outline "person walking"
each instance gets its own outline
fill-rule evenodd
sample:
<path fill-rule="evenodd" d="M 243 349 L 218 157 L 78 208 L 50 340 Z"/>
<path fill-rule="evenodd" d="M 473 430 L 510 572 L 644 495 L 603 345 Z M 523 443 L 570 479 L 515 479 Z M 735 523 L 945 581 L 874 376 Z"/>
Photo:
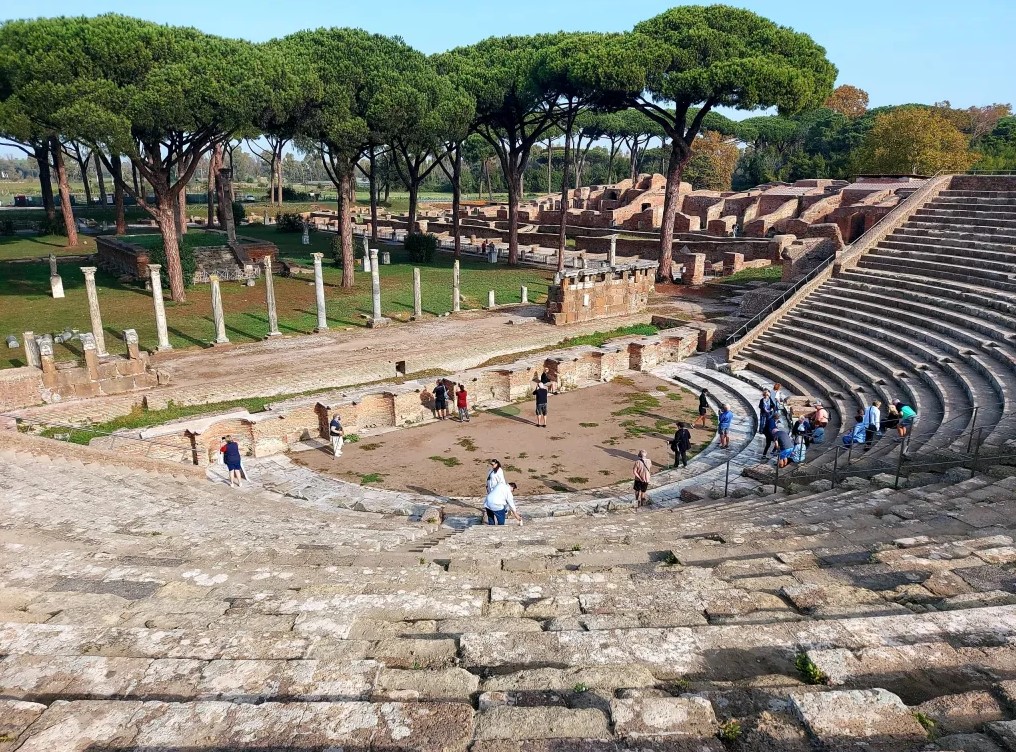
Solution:
<path fill-rule="evenodd" d="M 773 446 L 773 438 L 778 426 L 777 416 L 775 412 L 768 412 L 761 424 L 761 430 L 764 440 L 764 447 L 762 453 L 762 460 L 768 460 L 771 447 Z"/>
<path fill-rule="evenodd" d="M 684 422 L 679 422 L 678 427 L 673 438 L 670 443 L 672 449 L 674 453 L 674 463 L 673 467 L 677 468 L 680 462 L 687 468 L 687 453 L 690 448 L 692 438 L 691 433 Z"/>
<path fill-rule="evenodd" d="M 651 463 L 645 450 L 639 450 L 638 455 L 632 470 L 634 481 L 633 486 L 635 493 L 635 504 L 636 508 L 642 506 L 646 501 L 646 496 L 651 474 Z"/>
<path fill-rule="evenodd" d="M 436 385 L 433 393 L 434 397 L 434 404 L 436 415 L 439 420 L 443 420 L 447 418 L 447 412 L 448 390 L 443 379 L 439 379 Z"/>
<path fill-rule="evenodd" d="M 329 436 L 331 443 L 333 457 L 338 457 L 342 455 L 342 449 L 344 442 L 344 429 L 341 422 L 340 416 L 336 411 L 333 416 L 329 424 Z"/>
<path fill-rule="evenodd" d="M 733 421 L 734 415 L 727 404 L 722 404 L 720 412 L 718 416 L 718 424 L 719 446 L 725 449 L 729 449 L 729 432 Z"/>
<path fill-rule="evenodd" d="M 535 402 L 536 424 L 539 427 L 546 427 L 548 400 L 548 387 L 542 381 L 538 381 L 534 390 Z"/>
<path fill-rule="evenodd" d="M 873 446 L 875 438 L 880 432 L 881 418 L 880 411 L 881 401 L 876 398 L 866 410 L 864 415 L 865 431 L 865 451 L 869 451 Z"/>
<path fill-rule="evenodd" d="M 708 389 L 702 389 L 699 398 L 698 417 L 695 422 L 695 427 L 699 427 L 699 423 L 701 420 L 701 428 L 705 429 L 709 407 L 708 398 L 709 393 Z"/>
<path fill-rule="evenodd" d="M 485 499 L 483 508 L 485 513 L 485 525 L 505 525 L 506 515 L 509 511 L 522 527 L 522 517 L 518 512 L 514 500 L 514 493 L 517 489 L 517 484 L 513 483 L 500 483 L 488 493 Z"/>
<path fill-rule="evenodd" d="M 486 481 L 486 492 L 489 494 L 498 485 L 506 482 L 505 476 L 500 462 L 494 458 L 489 461 L 490 469 Z"/>
<path fill-rule="evenodd" d="M 916 412 L 911 406 L 899 403 L 900 420 L 897 429 L 899 439 L 902 440 L 909 435 L 918 416 Z"/>
<path fill-rule="evenodd" d="M 468 399 L 467 391 L 463 384 L 457 384 L 456 397 L 456 403 L 460 422 L 469 422 Z"/>
<path fill-rule="evenodd" d="M 231 435 L 226 437 L 226 442 L 221 450 L 229 475 L 230 487 L 241 487 L 242 465 L 242 458 L 238 444 Z"/>

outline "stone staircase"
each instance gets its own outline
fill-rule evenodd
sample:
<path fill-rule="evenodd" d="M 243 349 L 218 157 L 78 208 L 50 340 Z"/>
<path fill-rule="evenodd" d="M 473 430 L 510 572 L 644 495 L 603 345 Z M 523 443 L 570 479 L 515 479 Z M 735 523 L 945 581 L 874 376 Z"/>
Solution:
<path fill-rule="evenodd" d="M 790 386 L 791 391 L 820 398 L 833 406 L 840 433 L 853 423 L 853 413 L 878 397 L 884 404 L 899 398 L 913 406 L 920 416 L 912 438 L 911 451 L 964 452 L 974 442 L 995 450 L 1016 437 L 1016 227 L 1016 179 L 955 176 L 949 186 L 859 259 L 856 267 L 840 272 L 806 297 L 740 353 L 751 372 Z M 863 461 L 875 464 L 892 455 L 898 446 L 884 437 Z M 831 462 L 833 451 L 809 456 L 809 463 L 816 469 Z"/>
<path fill-rule="evenodd" d="M 520 527 L 450 529 L 306 502 L 263 491 L 234 491 L 151 461 L 142 469 L 107 463 L 105 455 L 11 436 L 0 441 L 0 485 L 5 489 L 0 537 L 0 750 L 474 750 L 814 750 L 1013 750 L 1016 731 L 1016 481 L 1003 467 L 973 478 L 951 471 L 931 485 L 894 492 L 851 478 L 850 488 L 689 503 L 658 511 L 541 518 Z"/>
<path fill-rule="evenodd" d="M 207 282 L 209 275 L 218 275 L 221 281 L 234 281 L 246 278 L 243 266 L 238 260 L 232 249 L 227 245 L 219 246 L 201 247 L 195 249 L 195 259 L 198 266 L 194 276 L 195 282 Z"/>

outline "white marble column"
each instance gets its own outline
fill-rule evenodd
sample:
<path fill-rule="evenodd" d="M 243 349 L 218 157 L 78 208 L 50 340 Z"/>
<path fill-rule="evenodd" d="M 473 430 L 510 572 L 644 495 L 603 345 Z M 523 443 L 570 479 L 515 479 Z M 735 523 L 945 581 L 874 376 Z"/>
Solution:
<path fill-rule="evenodd" d="M 494 309 L 496 306 L 496 297 L 495 290 L 491 289 L 488 293 L 488 309 Z"/>
<path fill-rule="evenodd" d="M 616 250 L 617 234 L 610 235 L 610 240 L 608 256 L 608 266 L 613 267 L 616 263 Z"/>
<path fill-rule="evenodd" d="M 413 273 L 413 290 L 414 312 L 414 318 L 418 319 L 422 317 L 422 298 L 421 277 L 419 268 L 414 268 Z"/>
<path fill-rule="evenodd" d="M 316 252 L 311 254 L 313 258 L 315 279 L 317 325 L 314 331 L 319 332 L 327 331 L 328 329 L 326 314 L 326 308 L 322 266 L 322 261 L 323 253 Z"/>
<path fill-rule="evenodd" d="M 229 344 L 225 331 L 224 315 L 221 297 L 220 282 L 218 275 L 212 274 L 209 279 L 211 285 L 212 309 L 216 336 L 213 344 Z"/>
<path fill-rule="evenodd" d="M 171 350 L 172 346 L 169 341 L 168 336 L 167 321 L 160 274 L 161 264 L 149 264 L 149 269 L 155 313 L 158 340 L 157 349 L 160 352 Z"/>
<path fill-rule="evenodd" d="M 105 347 L 104 337 L 95 281 L 96 267 L 81 267 L 85 280 L 86 294 L 88 302 L 92 333 L 95 339 L 97 355 L 101 357 L 108 354 Z"/>
<path fill-rule="evenodd" d="M 521 301 L 524 305 L 528 303 L 528 290 L 527 286 L 521 286 Z"/>
<path fill-rule="evenodd" d="M 458 259 L 455 259 L 453 267 L 453 283 L 452 306 L 452 312 L 458 312 L 461 310 L 460 295 L 460 263 Z"/>
<path fill-rule="evenodd" d="M 26 357 L 27 365 L 41 369 L 41 362 L 38 343 L 35 337 L 34 332 L 26 330 L 23 334 L 23 344 Z"/>
<path fill-rule="evenodd" d="M 269 330 L 267 336 L 270 337 L 277 336 L 281 334 L 278 328 L 278 324 L 277 309 L 272 270 L 272 256 L 265 256 L 263 260 L 264 270 L 264 279 L 266 294 Z"/>
<path fill-rule="evenodd" d="M 51 294 L 54 299 L 64 298 L 65 296 L 62 279 L 58 274 L 57 261 L 54 254 L 50 254 L 49 258 L 50 270 L 50 274 Z"/>

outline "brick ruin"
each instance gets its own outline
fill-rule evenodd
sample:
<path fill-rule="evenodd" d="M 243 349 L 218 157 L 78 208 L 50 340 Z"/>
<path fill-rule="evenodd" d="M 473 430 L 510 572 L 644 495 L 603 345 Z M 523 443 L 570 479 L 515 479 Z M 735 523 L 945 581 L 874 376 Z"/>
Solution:
<path fill-rule="evenodd" d="M 581 269 L 559 273 L 549 290 L 545 318 L 556 326 L 602 318 L 637 314 L 645 311 L 654 286 L 655 274 L 658 264 L 650 261 L 638 261 L 605 268 Z"/>

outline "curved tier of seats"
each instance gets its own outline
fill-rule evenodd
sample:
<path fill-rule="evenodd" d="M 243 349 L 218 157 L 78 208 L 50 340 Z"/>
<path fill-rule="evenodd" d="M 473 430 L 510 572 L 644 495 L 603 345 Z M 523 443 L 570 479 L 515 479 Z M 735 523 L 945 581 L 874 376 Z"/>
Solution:
<path fill-rule="evenodd" d="M 875 400 L 903 399 L 917 410 L 920 417 L 908 449 L 967 451 L 974 430 L 984 446 L 999 447 L 1016 434 L 1016 195 L 1016 180 L 953 177 L 951 185 L 863 256 L 855 268 L 839 273 L 806 297 L 741 353 L 748 368 L 773 379 L 800 385 L 841 412 L 841 429 L 852 424 L 853 411 Z M 895 452 L 896 445 L 882 439 L 865 459 L 873 464 Z M 808 461 L 819 467 L 831 461 L 832 452 L 812 451 Z"/>
<path fill-rule="evenodd" d="M 0 748 L 22 752 L 195 749 L 278 750 L 367 749 L 444 751 L 692 749 L 721 752 L 720 726 L 736 720 L 745 748 L 799 751 L 859 744 L 873 750 L 915 752 L 928 744 L 916 712 L 936 722 L 942 750 L 957 733 L 984 749 L 1008 737 L 1016 718 L 1016 550 L 1016 467 L 995 467 L 990 476 L 950 471 L 929 484 L 897 491 L 855 478 L 835 490 L 819 484 L 795 493 L 698 502 L 664 510 L 529 520 L 524 527 L 474 527 L 458 531 L 338 508 L 329 509 L 264 492 L 238 493 L 154 462 L 143 469 L 106 465 L 106 456 L 82 448 L 73 460 L 61 457 L 62 444 L 28 443 L 15 434 L 0 437 L 0 485 L 4 487 L 0 556 Z M 718 396 L 734 386 L 723 373 L 680 374 L 688 385 L 712 384 Z"/>

